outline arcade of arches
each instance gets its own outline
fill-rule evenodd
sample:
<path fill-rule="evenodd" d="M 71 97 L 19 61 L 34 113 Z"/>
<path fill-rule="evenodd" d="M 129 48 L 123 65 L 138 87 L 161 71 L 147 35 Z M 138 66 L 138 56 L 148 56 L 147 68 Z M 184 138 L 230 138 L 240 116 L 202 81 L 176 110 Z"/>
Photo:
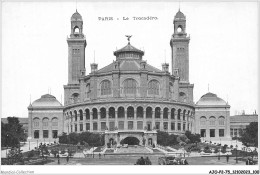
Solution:
<path fill-rule="evenodd" d="M 178 108 L 178 106 L 170 107 L 148 106 L 124 106 L 106 107 L 99 105 L 101 106 L 90 106 L 84 109 L 72 109 L 65 112 L 66 122 L 65 128 L 68 133 L 73 132 L 80 132 L 84 131 L 97 132 L 103 132 L 106 130 L 112 131 L 117 130 L 146 130 L 150 131 L 154 129 L 159 130 L 175 133 L 182 133 L 188 130 L 192 131 L 192 127 L 194 120 L 194 109 L 188 107 L 184 108 Z"/>

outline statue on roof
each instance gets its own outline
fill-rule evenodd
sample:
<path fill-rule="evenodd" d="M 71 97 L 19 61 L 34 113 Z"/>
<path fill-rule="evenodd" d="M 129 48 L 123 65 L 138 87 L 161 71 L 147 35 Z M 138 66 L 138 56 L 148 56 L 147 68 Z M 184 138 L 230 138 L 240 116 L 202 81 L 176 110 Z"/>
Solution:
<path fill-rule="evenodd" d="M 130 42 L 130 38 L 133 36 L 131 35 L 125 35 L 127 38 L 129 44 Z"/>

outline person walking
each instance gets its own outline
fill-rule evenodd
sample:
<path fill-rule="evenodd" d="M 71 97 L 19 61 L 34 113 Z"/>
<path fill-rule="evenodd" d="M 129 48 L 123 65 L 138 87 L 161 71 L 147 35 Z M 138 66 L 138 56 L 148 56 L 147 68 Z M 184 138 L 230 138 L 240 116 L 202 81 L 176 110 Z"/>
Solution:
<path fill-rule="evenodd" d="M 246 161 L 246 165 L 250 165 L 250 160 L 249 157 Z"/>
<path fill-rule="evenodd" d="M 69 160 L 69 153 L 66 158 L 68 164 Z"/>
<path fill-rule="evenodd" d="M 101 153 L 99 153 L 99 159 L 101 159 Z"/>
<path fill-rule="evenodd" d="M 60 157 L 58 153 L 57 157 L 58 161 L 58 164 L 60 164 Z"/>
<path fill-rule="evenodd" d="M 229 155 L 227 153 L 226 158 L 227 164 L 229 161 Z"/>

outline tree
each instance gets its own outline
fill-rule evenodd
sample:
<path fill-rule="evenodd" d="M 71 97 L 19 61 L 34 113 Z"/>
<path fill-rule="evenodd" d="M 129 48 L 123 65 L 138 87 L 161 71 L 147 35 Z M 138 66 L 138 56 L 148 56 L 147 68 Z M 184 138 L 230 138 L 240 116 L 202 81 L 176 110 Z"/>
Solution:
<path fill-rule="evenodd" d="M 59 137 L 59 143 L 68 144 L 69 142 L 68 136 L 64 131 Z"/>
<path fill-rule="evenodd" d="M 186 131 L 185 134 L 190 141 L 192 143 L 201 142 L 200 138 L 200 134 L 192 134 L 191 131 Z"/>
<path fill-rule="evenodd" d="M 1 141 L 1 145 L 4 146 L 16 147 L 20 142 L 20 141 L 24 141 L 26 140 L 26 136 L 25 135 L 24 130 L 21 125 L 18 118 L 16 117 L 9 117 L 7 118 L 8 122 L 9 123 L 5 124 L 2 121 L 1 124 Z"/>
<path fill-rule="evenodd" d="M 70 144 L 74 144 L 74 145 L 78 144 L 79 140 L 79 134 L 77 133 L 73 133 L 75 132 L 71 133 L 68 135 L 68 139 Z"/>
<path fill-rule="evenodd" d="M 241 140 L 243 144 L 247 146 L 252 146 L 250 145 L 257 147 L 258 147 L 258 123 L 256 122 L 251 122 L 246 128 L 244 132 L 242 134 Z"/>
<path fill-rule="evenodd" d="M 168 140 L 169 134 L 166 132 L 162 131 L 158 131 L 157 134 L 157 143 L 160 145 L 167 146 L 168 144 Z"/>

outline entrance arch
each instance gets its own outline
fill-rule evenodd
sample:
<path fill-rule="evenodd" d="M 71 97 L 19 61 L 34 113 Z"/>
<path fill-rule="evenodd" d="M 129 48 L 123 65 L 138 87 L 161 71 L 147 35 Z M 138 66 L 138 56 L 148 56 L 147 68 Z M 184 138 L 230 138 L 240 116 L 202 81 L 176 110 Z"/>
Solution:
<path fill-rule="evenodd" d="M 128 136 L 130 137 L 127 137 L 121 140 L 120 144 L 137 145 L 139 145 L 140 141 L 138 138 L 132 136 Z"/>

